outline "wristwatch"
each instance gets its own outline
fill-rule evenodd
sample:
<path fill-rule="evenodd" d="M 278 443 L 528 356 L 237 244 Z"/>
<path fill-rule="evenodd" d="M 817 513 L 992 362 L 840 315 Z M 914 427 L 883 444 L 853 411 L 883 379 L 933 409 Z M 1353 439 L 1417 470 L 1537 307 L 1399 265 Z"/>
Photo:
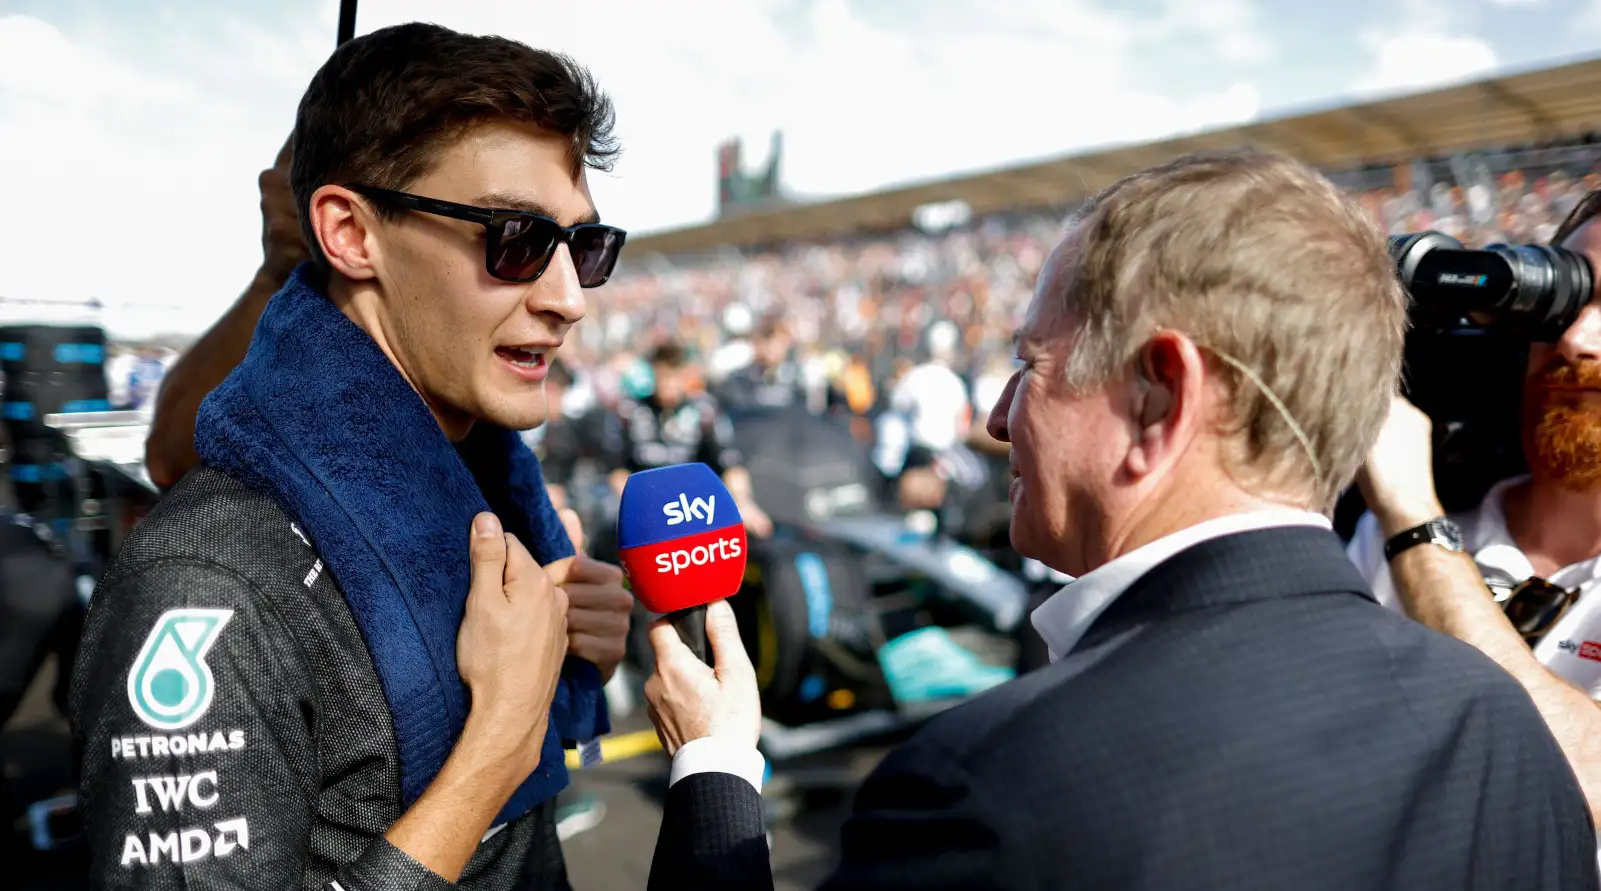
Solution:
<path fill-rule="evenodd" d="M 1420 544 L 1433 544 L 1451 552 L 1462 553 L 1465 549 L 1462 531 L 1458 524 L 1446 517 L 1442 516 L 1397 534 L 1386 541 L 1383 547 L 1386 561 L 1393 560 L 1398 554 Z"/>

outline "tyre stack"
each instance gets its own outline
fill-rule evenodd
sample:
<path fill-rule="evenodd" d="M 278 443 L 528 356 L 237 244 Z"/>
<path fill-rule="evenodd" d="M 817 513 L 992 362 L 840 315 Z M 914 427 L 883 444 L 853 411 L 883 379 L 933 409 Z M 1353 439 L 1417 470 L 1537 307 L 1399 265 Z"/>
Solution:
<path fill-rule="evenodd" d="M 0 395 L 0 413 L 10 450 L 8 473 L 17 508 L 55 526 L 75 515 L 66 439 L 43 423 L 49 414 L 103 411 L 110 409 L 105 367 L 107 346 L 104 329 L 89 325 L 0 325 L 0 371 L 4 377 L 4 391 Z"/>

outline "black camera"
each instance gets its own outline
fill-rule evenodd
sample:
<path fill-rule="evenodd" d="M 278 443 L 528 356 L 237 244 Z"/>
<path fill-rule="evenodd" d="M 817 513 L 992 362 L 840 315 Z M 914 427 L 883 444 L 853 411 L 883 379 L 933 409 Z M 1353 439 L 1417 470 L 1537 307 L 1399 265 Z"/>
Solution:
<path fill-rule="evenodd" d="M 1467 249 L 1457 240 L 1436 230 L 1389 237 L 1389 248 L 1401 282 L 1414 299 L 1411 317 L 1415 330 L 1438 332 L 1479 329 L 1528 341 L 1556 341 L 1573 322 L 1592 296 L 1595 278 L 1588 259 L 1579 253 L 1555 246 L 1493 244 L 1478 250 Z"/>
<path fill-rule="evenodd" d="M 1388 247 L 1400 280 L 1412 298 L 1403 364 L 1402 392 L 1433 421 L 1435 483 L 1441 502 L 1448 511 L 1476 506 L 1493 483 L 1528 470 L 1522 450 L 1522 392 L 1532 343 L 1557 341 L 1591 299 L 1595 283 L 1592 266 L 1584 255 L 1556 246 L 1494 244 L 1474 251 L 1442 232 L 1428 231 L 1389 237 Z M 1336 527 L 1347 536 L 1363 506 L 1353 491 L 1341 502 Z"/>

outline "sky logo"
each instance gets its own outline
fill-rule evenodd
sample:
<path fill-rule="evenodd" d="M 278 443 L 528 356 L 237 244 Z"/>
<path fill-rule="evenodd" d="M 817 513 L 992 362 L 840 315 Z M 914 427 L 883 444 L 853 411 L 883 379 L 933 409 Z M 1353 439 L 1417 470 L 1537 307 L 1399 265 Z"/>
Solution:
<path fill-rule="evenodd" d="M 678 500 L 669 502 L 662 506 L 662 512 L 667 518 L 667 526 L 674 526 L 693 520 L 704 520 L 707 526 L 713 526 L 715 511 L 715 495 L 690 499 L 686 494 L 680 493 Z"/>

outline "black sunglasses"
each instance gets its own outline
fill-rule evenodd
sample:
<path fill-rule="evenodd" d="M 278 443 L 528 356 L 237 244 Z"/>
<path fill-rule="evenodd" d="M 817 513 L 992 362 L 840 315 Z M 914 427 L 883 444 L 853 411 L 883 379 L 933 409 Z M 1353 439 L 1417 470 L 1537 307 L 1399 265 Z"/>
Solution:
<path fill-rule="evenodd" d="M 1494 598 L 1518 633 L 1532 646 L 1562 617 L 1579 596 L 1579 590 L 1565 588 L 1538 577 L 1531 577 L 1515 584 L 1508 578 L 1500 578 L 1498 573 L 1484 572 L 1485 580 Z"/>
<path fill-rule="evenodd" d="M 581 288 L 593 288 L 605 284 L 614 269 L 626 237 L 625 230 L 597 223 L 585 223 L 565 228 L 553 219 L 526 211 L 481 208 L 372 186 L 348 185 L 349 189 L 377 201 L 412 210 L 482 224 L 487 230 L 485 266 L 490 275 L 504 281 L 520 283 L 533 281 L 544 273 L 559 244 L 568 244 Z"/>

